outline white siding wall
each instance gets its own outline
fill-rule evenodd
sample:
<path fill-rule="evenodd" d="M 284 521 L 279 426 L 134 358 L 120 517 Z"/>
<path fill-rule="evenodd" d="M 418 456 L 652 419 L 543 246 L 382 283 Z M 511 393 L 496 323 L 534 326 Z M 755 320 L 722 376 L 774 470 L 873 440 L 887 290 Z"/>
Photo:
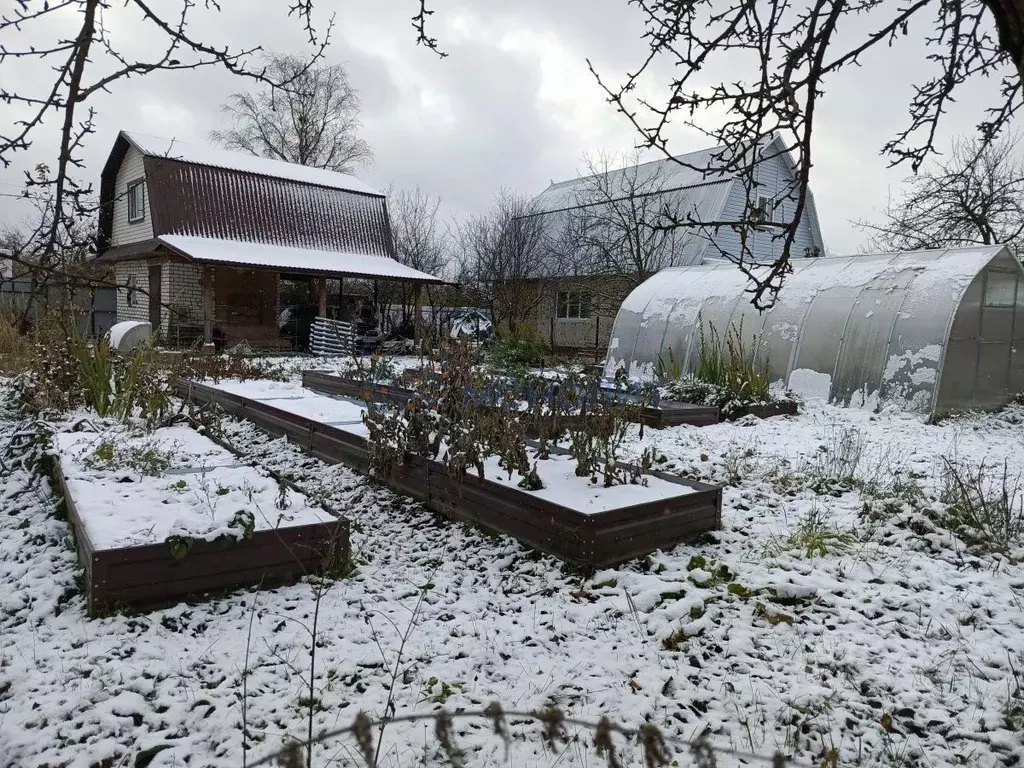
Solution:
<path fill-rule="evenodd" d="M 144 261 L 126 261 L 117 264 L 115 270 L 116 281 L 118 285 L 117 294 L 117 318 L 118 322 L 129 320 L 149 321 L 149 302 L 148 295 L 143 291 L 148 291 L 148 263 Z M 132 304 L 128 304 L 128 292 L 124 287 L 134 275 L 136 288 L 142 289 L 134 293 L 134 300 Z"/>
<path fill-rule="evenodd" d="M 781 196 L 793 179 L 792 169 L 784 157 L 779 156 L 760 164 L 757 173 L 757 194 L 774 198 Z M 757 260 L 771 261 L 778 257 L 782 248 L 782 240 L 773 238 L 768 230 L 754 234 L 751 246 Z M 718 248 L 730 254 L 738 254 L 740 250 L 740 233 L 730 229 L 721 229 L 703 255 L 708 259 L 719 255 Z M 746 202 L 746 191 L 740 181 L 733 183 L 722 214 L 722 220 L 737 221 L 743 218 Z M 792 251 L 793 258 L 803 258 L 805 248 L 821 244 L 815 242 L 806 204 Z M 786 221 L 791 219 L 796 206 L 795 198 L 783 200 Z"/>
<path fill-rule="evenodd" d="M 115 184 L 115 195 L 111 239 L 111 245 L 116 246 L 153 239 L 153 230 L 148 189 L 145 194 L 145 216 L 142 221 L 129 224 L 128 217 L 127 185 L 131 182 L 144 177 L 144 166 L 142 153 L 130 146 L 118 171 Z"/>

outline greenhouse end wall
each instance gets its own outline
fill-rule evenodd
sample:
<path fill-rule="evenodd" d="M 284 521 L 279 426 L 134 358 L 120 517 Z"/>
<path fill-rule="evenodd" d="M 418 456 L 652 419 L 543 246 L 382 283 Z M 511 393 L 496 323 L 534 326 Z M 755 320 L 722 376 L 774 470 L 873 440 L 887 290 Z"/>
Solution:
<path fill-rule="evenodd" d="M 1020 264 L 1007 249 L 1000 254 L 973 280 L 961 300 L 950 329 L 945 358 L 934 408 L 937 415 L 967 408 L 990 409 L 1002 406 L 1024 389 L 1024 288 Z"/>
<path fill-rule="evenodd" d="M 831 401 L 865 408 L 888 402 L 926 413 L 958 409 L 996 407 L 1009 401 L 1023 385 L 1022 360 L 1013 343 L 1024 334 L 1020 321 L 1022 267 L 1008 249 L 999 245 L 970 248 L 808 259 L 795 262 L 773 309 L 760 313 L 751 305 L 745 276 L 731 264 L 711 265 L 665 270 L 637 288 L 622 305 L 613 329 L 605 371 L 609 376 L 622 366 L 634 378 L 652 380 L 660 361 L 676 360 L 685 372 L 694 370 L 699 362 L 701 328 L 722 334 L 731 328 L 740 333 L 747 348 L 769 367 L 774 379 L 792 387 L 813 379 L 818 391 L 825 380 Z"/>

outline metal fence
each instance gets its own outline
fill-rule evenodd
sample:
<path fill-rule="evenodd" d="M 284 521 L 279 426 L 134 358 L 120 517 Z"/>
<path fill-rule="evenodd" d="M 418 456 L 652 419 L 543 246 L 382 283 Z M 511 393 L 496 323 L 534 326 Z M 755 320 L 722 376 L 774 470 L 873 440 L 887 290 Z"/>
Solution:
<path fill-rule="evenodd" d="M 117 320 L 116 289 L 112 287 L 82 287 L 72 288 L 70 298 L 71 304 L 74 309 L 78 331 L 86 335 L 100 336 L 106 333 Z M 0 280 L 0 311 L 21 314 L 29 307 L 33 289 L 31 276 Z M 48 306 L 63 307 L 68 299 L 68 292 L 63 284 L 51 283 L 45 286 L 36 286 L 37 297 L 31 302 L 30 317 L 37 321 Z"/>

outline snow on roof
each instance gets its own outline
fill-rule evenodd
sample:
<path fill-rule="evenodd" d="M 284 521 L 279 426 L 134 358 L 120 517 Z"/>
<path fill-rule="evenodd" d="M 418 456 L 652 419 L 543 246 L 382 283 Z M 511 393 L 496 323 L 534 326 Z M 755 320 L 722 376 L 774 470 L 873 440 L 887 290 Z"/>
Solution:
<path fill-rule="evenodd" d="M 349 175 L 328 170 L 309 167 L 204 145 L 187 143 L 178 140 L 151 136 L 134 132 L 122 131 L 122 135 L 144 155 L 155 157 L 164 157 L 194 164 L 238 171 L 314 185 L 378 196 L 384 196 L 380 191 Z"/>
<path fill-rule="evenodd" d="M 652 192 L 665 192 L 694 187 L 705 187 L 708 194 L 715 195 L 719 189 L 710 185 L 731 180 L 739 175 L 738 169 L 724 171 L 720 169 L 726 158 L 735 156 L 723 146 L 715 146 L 672 157 L 665 157 L 632 166 L 611 170 L 606 175 L 605 188 L 612 192 L 618 188 L 624 198 L 636 190 L 648 190 Z M 534 199 L 533 203 L 540 211 L 549 212 L 580 206 L 579 193 L 588 189 L 599 173 L 554 183 Z M 779 140 L 775 136 L 766 148 Z M 694 195 L 701 194 L 695 190 Z"/>
<path fill-rule="evenodd" d="M 157 239 L 169 248 L 197 262 L 244 267 L 267 268 L 341 276 L 354 276 L 436 283 L 442 283 L 446 280 L 404 265 L 391 258 L 373 255 L 311 249 L 181 235 L 161 235 Z"/>

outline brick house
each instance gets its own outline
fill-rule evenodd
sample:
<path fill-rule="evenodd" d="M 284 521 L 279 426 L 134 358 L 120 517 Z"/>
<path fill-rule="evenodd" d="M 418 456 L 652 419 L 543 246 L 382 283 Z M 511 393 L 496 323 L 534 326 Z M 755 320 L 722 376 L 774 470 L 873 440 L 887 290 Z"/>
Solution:
<path fill-rule="evenodd" d="M 117 279 L 117 319 L 150 321 L 163 342 L 184 344 L 221 339 L 226 346 L 245 340 L 255 348 L 289 348 L 278 327 L 283 281 L 308 286 L 307 294 L 320 315 L 327 315 L 329 294 L 344 296 L 346 279 L 365 285 L 383 281 L 405 281 L 415 287 L 445 281 L 396 262 L 385 195 L 348 175 L 223 150 L 121 131 L 101 175 L 98 261 L 111 266 Z"/>

